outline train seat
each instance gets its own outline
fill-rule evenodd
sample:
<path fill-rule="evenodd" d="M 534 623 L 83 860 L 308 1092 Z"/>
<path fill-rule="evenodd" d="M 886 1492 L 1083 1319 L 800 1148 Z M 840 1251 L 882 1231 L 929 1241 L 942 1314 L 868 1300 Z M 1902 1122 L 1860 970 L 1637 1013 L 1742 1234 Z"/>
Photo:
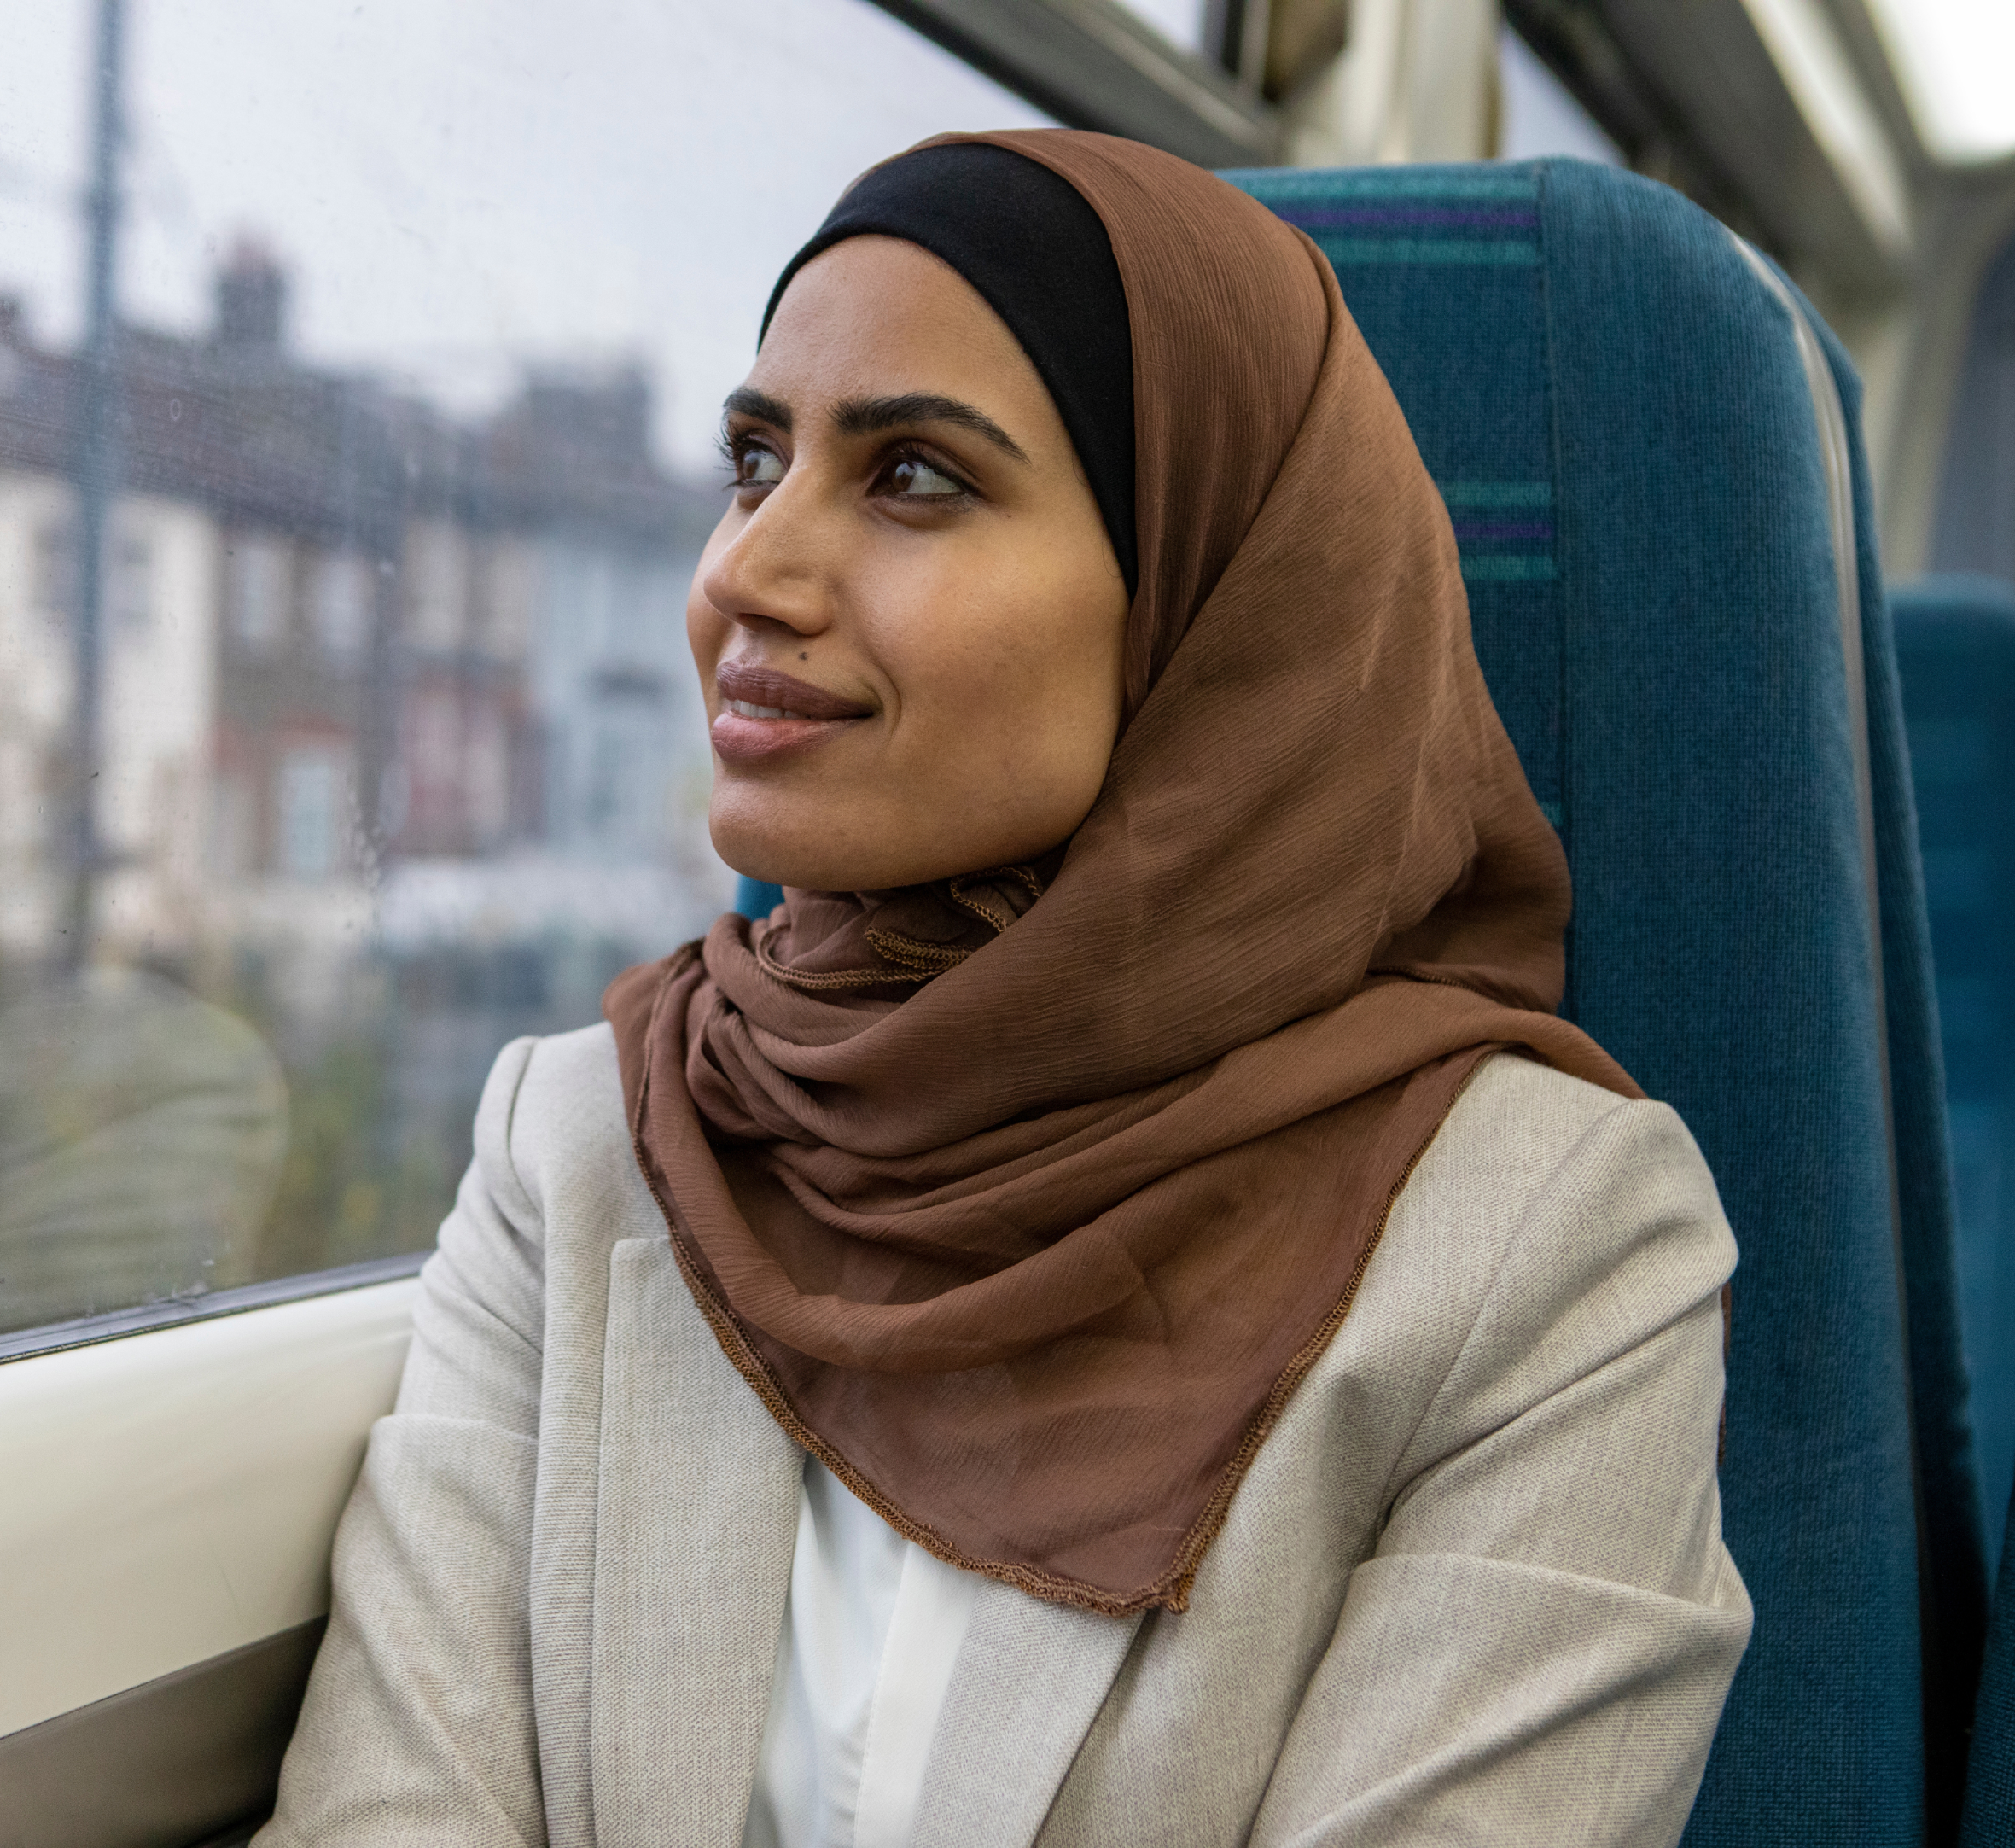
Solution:
<path fill-rule="evenodd" d="M 1533 785 L 1566 841 L 1577 889 L 1565 1009 L 1686 1120 L 1711 1164 L 1738 1239 L 1723 1483 L 1727 1534 L 1758 1612 L 1686 1838 L 1693 1844 L 1912 1840 L 1950 1828 L 1983 1614 L 1983 1577 L 1954 1325 L 1949 1192 L 1925 918 L 1891 644 L 1859 431 L 1859 384 L 1837 342 L 1779 273 L 1702 211 L 1643 178 L 1570 160 L 1508 166 L 1249 172 L 1239 183 L 1317 239 L 1397 394 L 1457 525 L 1481 662 Z"/>
<path fill-rule="evenodd" d="M 2015 1321 L 2015 1067 L 2006 1054 L 2004 1023 L 2015 1018 L 2015 591 L 1997 579 L 1948 575 L 1900 586 L 1891 596 L 1903 702 L 1922 841 L 1949 1105 L 1961 1320 L 1990 1557 L 2001 1560 L 1970 1763 L 1962 1841 L 1970 1848 L 2005 1842 L 2015 1828 L 2015 1523 L 2007 1521 L 2015 1486 L 2015 1359 L 2006 1332 Z"/>
<path fill-rule="evenodd" d="M 2015 1834 L 2015 1519 L 2009 1519 L 2005 1531 L 1992 1618 L 1981 1680 L 1965 1787 L 1960 1848 L 2002 1848 Z"/>
<path fill-rule="evenodd" d="M 1983 1577 L 1954 1329 L 1949 1194 L 1925 921 L 1891 644 L 1859 432 L 1859 385 L 1840 347 L 1779 274 L 1703 212 L 1643 178 L 1563 160 L 1508 167 L 1246 173 L 1239 183 L 1318 240 L 1396 392 L 1457 525 L 1481 661 L 1532 784 L 1566 841 L 1577 889 L 1565 1010 L 1686 1118 L 1712 1166 L 1738 1240 L 1723 1484 L 1727 1534 L 1758 1612 L 1687 1835 L 1692 1844 L 1908 1840 L 1950 1826 L 1983 1618 Z"/>
<path fill-rule="evenodd" d="M 2015 1484 L 2015 1358 L 2005 1334 L 2015 1323 L 2015 1067 L 2005 1036 L 2015 1017 L 2015 589 L 1996 579 L 1950 575 L 1898 586 L 1891 599 L 1934 953 L 1952 1143 L 1961 1324 L 1990 1560 L 2000 1554 L 2005 1512 Z"/>
<path fill-rule="evenodd" d="M 1855 379 L 1839 347 L 1778 271 L 1678 195 L 1638 177 L 1567 160 L 1516 165 L 1254 171 L 1229 176 L 1318 241 L 1403 407 L 1456 525 L 1481 662 L 1534 789 L 1567 844 L 1577 889 L 1565 1009 L 1686 1120 L 1713 1167 L 1743 1252 L 1734 1288 L 1724 1491 L 1726 1532 L 1758 1612 L 1687 1835 L 1693 1845 L 1916 1841 L 1954 1826 L 1983 1614 L 1983 1573 L 1954 1323 L 1948 1167 L 1925 919 L 1889 622 L 1875 554 Z M 742 908 L 760 913 L 778 895 L 747 881 Z"/>

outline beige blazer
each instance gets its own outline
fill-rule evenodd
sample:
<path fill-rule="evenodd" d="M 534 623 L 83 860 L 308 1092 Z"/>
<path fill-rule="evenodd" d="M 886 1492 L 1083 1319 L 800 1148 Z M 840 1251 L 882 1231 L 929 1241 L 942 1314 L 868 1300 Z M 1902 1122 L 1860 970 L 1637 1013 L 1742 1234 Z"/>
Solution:
<path fill-rule="evenodd" d="M 1715 1452 L 1722 1385 L 1719 1290 L 1736 1256 L 1710 1178 L 1678 1116 L 1506 1056 L 1482 1067 L 1401 1193 L 1348 1320 L 1264 1446 L 1199 1574 L 1189 1612 L 1117 1620 L 1042 1602 L 990 1580 L 982 1588 L 929 1759 L 916 1848 L 1230 1848 L 1230 1845 L 1673 1843 L 1683 1828 L 1751 1613 L 1721 1537 Z M 262 1844 L 737 1848 L 752 1787 L 791 1569 L 802 1458 L 719 1351 L 686 1290 L 626 1134 L 612 1035 L 603 1027 L 506 1048 L 489 1080 L 475 1128 L 476 1157 L 427 1270 L 411 1355 L 394 1413 L 379 1423 L 335 1544 L 334 1612 Z"/>

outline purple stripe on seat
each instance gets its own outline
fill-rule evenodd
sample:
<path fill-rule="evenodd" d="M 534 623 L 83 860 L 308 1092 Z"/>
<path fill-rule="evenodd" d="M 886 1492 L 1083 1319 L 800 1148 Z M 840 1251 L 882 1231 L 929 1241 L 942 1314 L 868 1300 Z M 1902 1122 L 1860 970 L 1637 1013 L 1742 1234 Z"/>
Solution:
<path fill-rule="evenodd" d="M 1306 229 L 1347 227 L 1394 226 L 1505 229 L 1536 229 L 1539 217 L 1535 207 L 1465 208 L 1407 207 L 1282 207 L 1273 208 L 1290 223 Z"/>
<path fill-rule="evenodd" d="M 1453 526 L 1458 540 L 1474 540 L 1552 539 L 1554 534 L 1552 522 L 1455 521 Z"/>

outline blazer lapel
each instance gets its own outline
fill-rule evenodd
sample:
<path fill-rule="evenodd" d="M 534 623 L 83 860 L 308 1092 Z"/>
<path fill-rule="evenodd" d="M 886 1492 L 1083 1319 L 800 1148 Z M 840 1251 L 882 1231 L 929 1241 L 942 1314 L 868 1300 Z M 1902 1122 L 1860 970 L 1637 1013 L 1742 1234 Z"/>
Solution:
<path fill-rule="evenodd" d="M 980 1592 L 932 1748 L 911 1848 L 1029 1848 L 1133 1643 L 1140 1618 L 1115 1618 L 1041 1600 L 992 1580 Z"/>
<path fill-rule="evenodd" d="M 595 1568 L 591 1735 L 597 1848 L 736 1848 L 741 1840 L 767 1710 L 795 1547 L 803 1458 L 719 1350 L 687 1290 L 667 1239 L 628 1239 L 614 1246 L 605 1362 Z"/>

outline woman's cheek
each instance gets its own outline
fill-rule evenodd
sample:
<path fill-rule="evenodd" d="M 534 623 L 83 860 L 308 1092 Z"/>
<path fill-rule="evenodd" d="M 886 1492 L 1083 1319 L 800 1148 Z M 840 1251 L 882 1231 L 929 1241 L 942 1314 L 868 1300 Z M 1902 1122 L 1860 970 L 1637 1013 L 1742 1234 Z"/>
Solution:
<path fill-rule="evenodd" d="M 731 625 L 708 601 L 701 587 L 704 571 L 703 563 L 689 590 L 685 610 L 687 643 L 704 692 L 711 689 L 713 673 L 724 655 Z"/>

